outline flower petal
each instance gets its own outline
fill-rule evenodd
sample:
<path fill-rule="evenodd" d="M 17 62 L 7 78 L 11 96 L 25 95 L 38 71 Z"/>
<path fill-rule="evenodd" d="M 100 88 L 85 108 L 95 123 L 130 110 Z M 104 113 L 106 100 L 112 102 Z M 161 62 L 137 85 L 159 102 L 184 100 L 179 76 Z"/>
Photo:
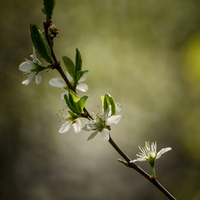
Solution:
<path fill-rule="evenodd" d="M 101 138 L 105 141 L 108 142 L 110 137 L 110 133 L 108 129 L 104 128 L 100 133 L 101 134 Z"/>
<path fill-rule="evenodd" d="M 72 124 L 73 127 L 76 133 L 80 132 L 82 128 L 82 125 L 80 120 L 78 119 L 76 119 L 76 122 Z"/>
<path fill-rule="evenodd" d="M 96 124 L 96 120 L 92 120 L 88 122 L 89 123 L 85 125 L 82 129 L 86 131 L 97 130 L 97 128 L 95 124 Z"/>
<path fill-rule="evenodd" d="M 33 54 L 29 56 L 32 57 L 34 63 L 36 63 L 41 64 L 41 63 L 37 57 L 36 56 L 36 52 L 34 46 L 33 49 Z"/>
<path fill-rule="evenodd" d="M 83 75 L 79 80 L 78 82 L 80 83 L 81 82 L 85 81 L 87 77 L 86 75 Z"/>
<path fill-rule="evenodd" d="M 72 83 L 73 79 L 70 74 L 66 71 L 66 75 L 70 83 L 71 81 Z"/>
<path fill-rule="evenodd" d="M 35 68 L 35 66 L 32 61 L 28 60 L 24 61 L 24 62 L 20 64 L 19 69 L 20 70 L 23 72 L 30 72 L 30 70 Z"/>
<path fill-rule="evenodd" d="M 64 100 L 64 96 L 65 94 L 68 95 L 68 90 L 67 90 L 61 94 L 61 99 Z"/>
<path fill-rule="evenodd" d="M 36 84 L 40 84 L 41 80 L 41 75 L 38 73 L 35 77 Z"/>
<path fill-rule="evenodd" d="M 90 136 L 89 136 L 87 140 L 91 140 L 93 138 L 97 135 L 98 131 L 93 132 Z"/>
<path fill-rule="evenodd" d="M 109 126 L 115 124 L 117 124 L 121 118 L 121 115 L 115 115 L 111 116 L 111 117 L 107 119 L 107 123 L 105 123 Z"/>
<path fill-rule="evenodd" d="M 70 129 L 71 125 L 71 121 L 70 120 L 65 122 L 61 125 L 61 126 L 59 130 L 59 133 L 63 133 L 68 131 Z"/>
<path fill-rule="evenodd" d="M 164 148 L 160 150 L 157 154 L 156 159 L 160 158 L 162 154 L 163 154 L 171 150 L 173 148 L 169 147 L 166 147 L 168 148 Z"/>
<path fill-rule="evenodd" d="M 86 84 L 82 83 L 80 83 L 77 85 L 77 89 L 83 92 L 87 92 L 89 88 Z"/>
<path fill-rule="evenodd" d="M 31 73 L 29 77 L 25 80 L 22 82 L 22 84 L 27 85 L 30 83 L 34 76 L 35 76 L 36 72 L 32 73 Z"/>
<path fill-rule="evenodd" d="M 118 103 L 116 103 L 116 113 L 119 113 L 121 109 L 122 106 Z"/>
<path fill-rule="evenodd" d="M 64 82 L 65 81 L 59 78 L 54 78 L 50 80 L 49 83 L 50 85 L 55 87 L 62 88 L 66 87 L 66 83 Z"/>
<path fill-rule="evenodd" d="M 145 161 L 147 160 L 143 157 L 140 157 L 136 159 L 130 161 L 130 163 L 133 163 L 139 161 Z"/>

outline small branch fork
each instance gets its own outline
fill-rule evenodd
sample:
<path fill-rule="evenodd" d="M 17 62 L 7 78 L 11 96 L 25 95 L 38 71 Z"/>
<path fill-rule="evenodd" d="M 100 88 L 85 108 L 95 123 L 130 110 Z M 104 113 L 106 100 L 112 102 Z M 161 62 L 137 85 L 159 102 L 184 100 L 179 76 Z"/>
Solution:
<path fill-rule="evenodd" d="M 126 166 L 134 169 L 144 177 L 147 179 L 161 191 L 168 199 L 172 200 L 176 200 L 176 198 L 171 195 L 157 180 L 158 179 L 153 178 L 147 173 L 142 169 L 140 167 L 133 163 L 130 163 L 131 159 L 120 149 L 110 136 L 109 141 L 109 142 L 116 151 L 125 159 L 125 161 L 121 162 Z M 76 87 L 71 85 L 71 84 L 63 71 L 60 65 L 60 62 L 58 62 L 53 50 L 52 44 L 50 41 L 49 37 L 48 30 L 52 23 L 52 20 L 50 23 L 46 21 L 43 24 L 47 41 L 51 50 L 51 54 L 54 62 L 52 66 L 52 69 L 56 69 L 59 72 L 63 79 L 66 83 L 70 90 L 71 90 L 76 93 Z M 90 120 L 93 120 L 92 116 L 89 113 L 85 107 L 83 110 L 84 112 L 83 117 L 84 117 Z"/>

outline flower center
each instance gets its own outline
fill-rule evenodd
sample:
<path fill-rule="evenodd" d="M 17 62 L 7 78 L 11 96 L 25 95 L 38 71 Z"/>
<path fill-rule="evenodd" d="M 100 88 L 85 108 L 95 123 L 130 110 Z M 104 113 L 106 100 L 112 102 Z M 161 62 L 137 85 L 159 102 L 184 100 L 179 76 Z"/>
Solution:
<path fill-rule="evenodd" d="M 103 129 L 107 127 L 106 123 L 105 119 L 104 121 L 101 117 L 98 117 L 97 123 L 95 123 L 95 125 L 97 129 L 97 130 L 101 132 Z"/>

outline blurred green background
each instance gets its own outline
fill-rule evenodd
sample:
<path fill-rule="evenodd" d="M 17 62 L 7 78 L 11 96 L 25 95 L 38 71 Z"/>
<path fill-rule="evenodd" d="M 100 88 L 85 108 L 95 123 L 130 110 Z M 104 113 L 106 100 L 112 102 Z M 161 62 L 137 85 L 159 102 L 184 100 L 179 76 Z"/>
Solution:
<path fill-rule="evenodd" d="M 90 98 L 85 105 L 89 111 L 94 110 L 98 112 L 101 105 L 100 95 L 110 93 L 122 106 L 121 114 L 123 117 L 117 126 L 113 126 L 111 134 L 114 140 L 132 159 L 136 158 L 135 154 L 139 152 L 138 145 L 143 146 L 145 141 L 157 141 L 159 150 L 164 147 L 172 147 L 172 151 L 164 155 L 157 161 L 156 168 L 157 178 L 177 199 L 188 200 L 200 200 L 200 189 L 199 185 L 200 173 L 200 29 L 200 0 L 166 0 L 162 1 L 154 0 L 149 1 L 113 0 L 58 0 L 54 12 L 53 22 L 60 30 L 59 36 L 55 41 L 55 52 L 59 61 L 64 54 L 74 60 L 76 47 L 80 50 L 83 61 L 83 68 L 89 70 L 86 82 L 90 88 L 88 94 Z M 164 195 L 135 171 L 125 167 L 116 161 L 120 157 L 109 144 L 102 141 L 98 134 L 92 141 L 87 141 L 89 133 L 83 131 L 76 135 L 73 130 L 61 135 L 57 132 L 61 125 L 56 113 L 65 106 L 60 99 L 61 90 L 52 87 L 47 83 L 51 78 L 60 77 L 56 71 L 42 72 L 42 82 L 37 86 L 33 80 L 27 87 L 20 83 L 26 78 L 18 68 L 25 58 L 29 59 L 32 52 L 32 45 L 29 33 L 29 23 L 36 23 L 41 29 L 44 17 L 41 11 L 43 1 L 1 0 L 0 15 L 1 32 L 0 36 L 0 65 L 1 69 L 0 84 L 1 99 L 0 108 L 0 196 L 0 200 L 88 200 L 117 199 L 134 200 L 156 200 L 167 199 Z M 151 169 L 148 162 L 137 164 L 151 174 Z"/>

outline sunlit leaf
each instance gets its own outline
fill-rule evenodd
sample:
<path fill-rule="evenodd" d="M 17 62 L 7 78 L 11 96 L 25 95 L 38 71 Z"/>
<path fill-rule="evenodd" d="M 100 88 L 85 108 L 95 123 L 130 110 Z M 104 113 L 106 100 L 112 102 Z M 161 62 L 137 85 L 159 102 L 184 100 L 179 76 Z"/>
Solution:
<path fill-rule="evenodd" d="M 69 74 L 70 74 L 73 79 L 75 78 L 75 66 L 72 60 L 69 58 L 65 56 L 62 57 L 62 58 L 66 67 L 67 70 Z"/>
<path fill-rule="evenodd" d="M 78 82 L 85 74 L 86 72 L 87 74 L 88 70 L 82 70 L 84 71 L 80 71 L 76 72 L 74 79 L 75 83 L 79 83 Z"/>

